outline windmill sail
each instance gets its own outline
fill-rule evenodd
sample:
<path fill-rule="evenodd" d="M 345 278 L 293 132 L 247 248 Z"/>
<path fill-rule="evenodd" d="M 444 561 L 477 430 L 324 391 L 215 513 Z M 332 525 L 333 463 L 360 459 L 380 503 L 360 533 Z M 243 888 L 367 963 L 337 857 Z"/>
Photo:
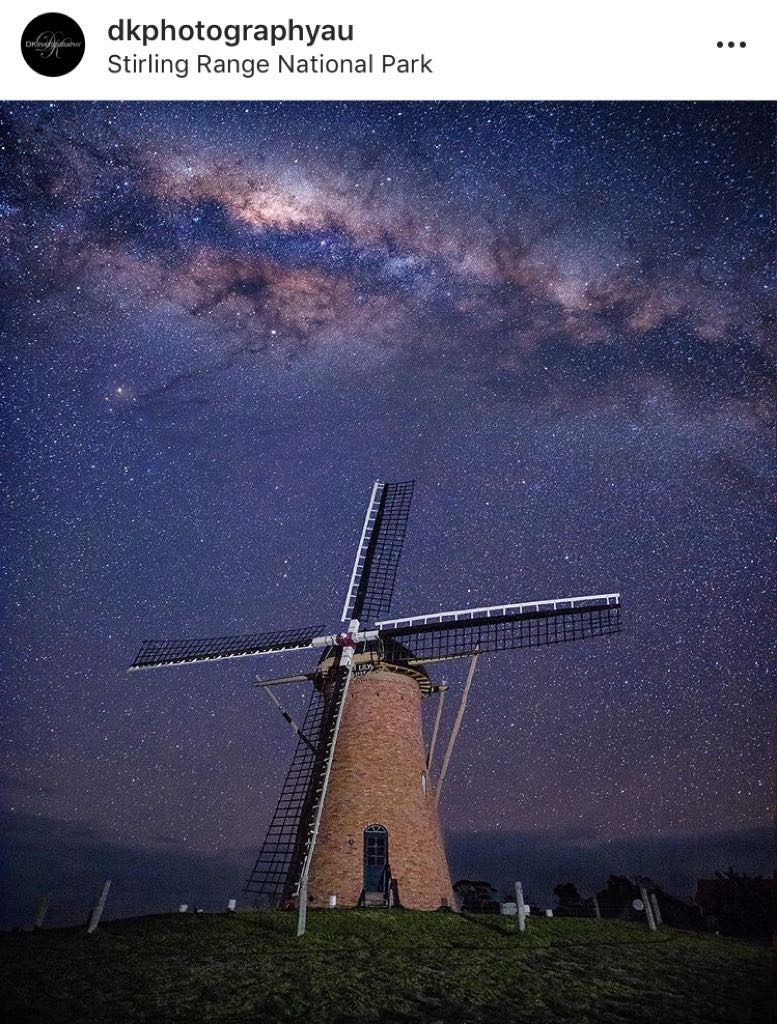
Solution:
<path fill-rule="evenodd" d="M 196 639 L 165 641 L 144 641 L 130 669 L 152 668 L 239 657 L 311 647 L 312 638 L 321 633 L 323 627 L 308 627 L 295 629 L 253 634 L 225 636 L 207 639 Z"/>
<path fill-rule="evenodd" d="M 342 620 L 374 621 L 376 617 L 389 613 L 397 570 L 403 547 L 415 482 L 387 483 L 377 481 L 373 486 L 343 609 Z"/>
<path fill-rule="evenodd" d="M 312 797 L 320 780 L 323 760 L 320 755 L 322 734 L 326 732 L 326 708 L 323 692 L 313 689 L 301 730 L 313 740 L 314 750 L 299 739 L 270 825 L 253 869 L 242 891 L 254 895 L 256 906 L 272 906 L 288 903 L 292 895 L 294 883 L 298 881 L 302 851 L 299 838 L 306 835 L 311 821 Z"/>
<path fill-rule="evenodd" d="M 303 724 L 303 732 L 313 739 L 315 751 L 300 739 L 271 823 L 253 870 L 242 891 L 255 895 L 257 905 L 285 905 L 298 896 L 311 862 L 343 708 L 353 668 L 352 664 L 341 666 L 339 650 L 335 665 L 330 669 L 319 690 L 314 691 Z"/>
<path fill-rule="evenodd" d="M 483 653 L 558 643 L 620 633 L 620 594 L 609 594 L 551 600 L 438 613 L 376 623 L 380 638 L 392 661 L 413 664 L 467 657 L 477 652 Z"/>
<path fill-rule="evenodd" d="M 301 862 L 298 879 L 290 879 L 294 884 L 293 895 L 299 897 L 300 918 L 298 924 L 298 935 L 300 927 L 304 930 L 304 921 L 307 905 L 307 881 L 317 838 L 338 736 L 348 695 L 351 679 L 354 673 L 353 649 L 344 647 L 337 655 L 329 676 L 334 680 L 332 690 L 327 699 L 326 725 L 319 744 L 321 751 L 321 772 L 312 792 L 310 812 L 310 823 L 306 833 L 300 833 L 299 837 Z"/>

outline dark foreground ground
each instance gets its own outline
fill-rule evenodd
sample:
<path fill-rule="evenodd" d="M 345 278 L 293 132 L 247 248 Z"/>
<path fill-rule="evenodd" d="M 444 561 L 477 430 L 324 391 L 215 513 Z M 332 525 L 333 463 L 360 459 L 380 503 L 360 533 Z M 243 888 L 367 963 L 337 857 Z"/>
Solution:
<path fill-rule="evenodd" d="M 769 951 L 763 946 L 667 929 L 651 934 L 645 926 L 613 922 L 531 919 L 526 934 L 517 936 L 512 919 L 487 916 L 461 917 L 456 914 L 366 911 L 324 911 L 308 915 L 309 933 L 298 941 L 293 916 L 270 911 L 232 915 L 170 915 L 106 923 L 92 937 L 73 929 L 1 936 L 5 1020 L 20 1024 L 111 1022 L 267 1024 L 274 1021 L 315 1022 L 495 1022 L 518 1021 L 587 1024 L 618 1022 L 769 1022 Z"/>

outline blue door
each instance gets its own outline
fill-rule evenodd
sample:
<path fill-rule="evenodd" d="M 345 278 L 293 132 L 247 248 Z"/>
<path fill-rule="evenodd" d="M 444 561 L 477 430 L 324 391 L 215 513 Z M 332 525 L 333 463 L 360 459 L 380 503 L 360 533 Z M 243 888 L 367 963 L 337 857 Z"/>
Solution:
<path fill-rule="evenodd" d="M 375 892 L 382 891 L 384 881 L 383 874 L 388 862 L 388 832 L 382 825 L 369 825 L 364 832 L 364 892 Z"/>

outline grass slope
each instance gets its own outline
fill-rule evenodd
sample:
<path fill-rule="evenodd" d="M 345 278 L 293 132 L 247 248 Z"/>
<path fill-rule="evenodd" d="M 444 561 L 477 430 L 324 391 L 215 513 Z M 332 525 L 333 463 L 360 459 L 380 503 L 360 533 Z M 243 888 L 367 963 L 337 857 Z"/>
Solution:
<path fill-rule="evenodd" d="M 20 1024 L 123 1022 L 247 1024 L 251 1022 L 430 1022 L 439 1021 L 604 1024 L 619 1022 L 748 1022 L 769 1021 L 768 951 L 762 946 L 665 929 L 651 934 L 646 927 L 618 922 L 532 919 L 524 936 L 516 935 L 513 919 L 486 916 L 462 917 L 454 914 L 368 911 L 312 912 L 308 917 L 308 934 L 297 940 L 294 915 L 268 911 L 233 915 L 174 915 L 105 923 L 92 937 L 74 929 L 3 935 L 1 944 L 7 1020 Z"/>

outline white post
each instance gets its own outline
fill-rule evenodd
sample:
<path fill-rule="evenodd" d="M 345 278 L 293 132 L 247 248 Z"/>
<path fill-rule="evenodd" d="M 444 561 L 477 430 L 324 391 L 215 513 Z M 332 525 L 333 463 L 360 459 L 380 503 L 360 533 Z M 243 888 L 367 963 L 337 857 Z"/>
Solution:
<path fill-rule="evenodd" d="M 307 893 L 307 877 L 305 874 L 301 882 L 298 899 L 299 899 L 297 926 L 297 937 L 301 937 L 305 933 L 306 925 L 306 916 L 308 896 Z"/>
<path fill-rule="evenodd" d="M 227 902 L 227 912 L 236 912 L 237 900 L 233 898 L 229 898 Z"/>
<path fill-rule="evenodd" d="M 517 927 L 519 932 L 524 932 L 526 927 L 525 918 L 525 907 L 523 891 L 521 882 L 514 882 L 517 916 Z"/>
<path fill-rule="evenodd" d="M 656 893 L 652 892 L 650 894 L 650 901 L 656 926 L 660 926 L 663 924 L 662 917 L 658 900 Z"/>
<path fill-rule="evenodd" d="M 646 915 L 649 929 L 652 931 L 656 931 L 656 925 L 650 900 L 644 885 L 640 885 L 640 892 Z"/>
<path fill-rule="evenodd" d="M 86 934 L 92 934 L 97 928 L 104 909 L 108 894 L 111 884 L 111 880 L 107 880 L 98 892 L 97 898 L 91 912 Z"/>
<path fill-rule="evenodd" d="M 51 897 L 51 893 L 45 893 L 41 898 L 34 924 L 34 928 L 38 929 L 42 928 L 50 905 Z"/>
<path fill-rule="evenodd" d="M 600 909 L 597 896 L 595 894 L 592 898 L 593 911 L 595 919 L 601 919 Z"/>

